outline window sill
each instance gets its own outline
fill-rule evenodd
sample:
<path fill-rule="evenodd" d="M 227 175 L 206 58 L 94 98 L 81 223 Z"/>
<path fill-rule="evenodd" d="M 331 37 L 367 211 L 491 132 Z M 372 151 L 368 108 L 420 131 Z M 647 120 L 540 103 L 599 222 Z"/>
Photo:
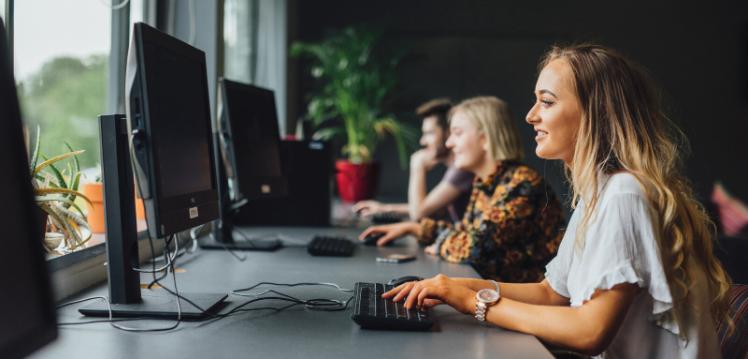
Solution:
<path fill-rule="evenodd" d="M 77 251 L 56 257 L 48 258 L 47 263 L 51 276 L 56 301 L 60 301 L 81 291 L 103 283 L 107 278 L 107 257 L 105 239 L 101 234 L 100 243 L 91 246 Z M 138 242 L 139 262 L 144 263 L 152 258 L 144 221 L 138 224 Z M 163 252 L 164 244 L 162 240 L 154 240 L 155 256 L 159 255 Z"/>

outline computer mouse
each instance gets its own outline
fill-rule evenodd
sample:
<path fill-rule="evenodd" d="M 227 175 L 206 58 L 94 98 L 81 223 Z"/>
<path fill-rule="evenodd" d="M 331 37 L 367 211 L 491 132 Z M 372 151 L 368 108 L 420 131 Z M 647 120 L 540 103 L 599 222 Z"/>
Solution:
<path fill-rule="evenodd" d="M 409 275 L 408 276 L 404 276 L 396 278 L 394 278 L 387 282 L 388 285 L 391 285 L 396 287 L 404 283 L 410 282 L 413 281 L 419 281 L 423 279 L 422 277 Z"/>
<path fill-rule="evenodd" d="M 381 233 L 372 233 L 366 236 L 363 240 L 364 244 L 368 246 L 375 246 L 379 238 L 383 237 L 386 234 L 379 232 Z M 391 243 L 390 241 L 388 244 Z"/>

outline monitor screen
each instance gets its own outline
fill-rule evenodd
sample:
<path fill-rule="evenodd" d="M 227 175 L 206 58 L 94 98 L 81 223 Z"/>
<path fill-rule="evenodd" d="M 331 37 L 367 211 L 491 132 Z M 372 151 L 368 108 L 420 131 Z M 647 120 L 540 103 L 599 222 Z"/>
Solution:
<path fill-rule="evenodd" d="M 231 145 L 228 151 L 233 151 L 233 156 L 225 156 L 234 161 L 231 165 L 235 167 L 235 171 L 227 171 L 230 175 L 234 172 L 234 178 L 238 184 L 238 190 L 245 197 L 250 199 L 282 195 L 286 194 L 286 184 L 282 173 L 278 119 L 273 91 L 250 85 L 224 79 L 221 82 L 221 117 L 223 122 L 221 126 L 229 129 L 222 128 L 222 136 L 229 136 L 230 140 L 225 142 Z"/>
<path fill-rule="evenodd" d="M 150 42 L 144 42 L 145 65 L 148 72 L 158 75 L 146 77 L 151 121 L 150 133 L 153 138 L 159 161 L 159 183 L 163 197 L 171 197 L 196 192 L 212 190 L 212 173 L 210 157 L 211 152 L 209 139 L 211 134 L 209 114 L 209 105 L 207 101 L 207 85 L 203 80 L 205 76 L 204 64 L 195 59 L 185 58 L 172 49 Z"/>
<path fill-rule="evenodd" d="M 0 238 L 0 281 L 2 285 L 2 294 L 0 300 L 0 358 L 19 358 L 27 355 L 56 337 L 55 314 L 47 269 L 42 247 L 43 231 L 41 219 L 42 211 L 34 204 L 27 158 L 27 151 L 24 144 L 22 126 L 14 81 L 8 60 L 9 56 L 4 27 L 0 21 L 0 166 L 5 172 L 0 178 L 0 197 L 2 201 L 0 212 L 0 227 L 2 231 Z"/>
<path fill-rule="evenodd" d="M 135 174 L 144 199 L 149 231 L 153 236 L 162 237 L 206 223 L 218 217 L 218 199 L 214 168 L 214 153 L 205 56 L 203 52 L 177 39 L 143 23 L 136 23 L 134 27 L 133 41 L 130 51 L 126 76 L 128 89 L 128 122 L 131 133 Z"/>

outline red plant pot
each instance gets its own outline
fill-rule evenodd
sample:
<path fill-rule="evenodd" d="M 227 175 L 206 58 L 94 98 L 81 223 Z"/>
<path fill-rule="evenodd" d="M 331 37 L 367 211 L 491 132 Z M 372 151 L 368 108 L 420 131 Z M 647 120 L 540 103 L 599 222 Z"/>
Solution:
<path fill-rule="evenodd" d="M 378 186 L 379 172 L 380 168 L 379 163 L 373 162 L 358 164 L 352 163 L 346 160 L 337 160 L 335 164 L 336 172 L 336 179 L 339 195 L 342 201 L 352 203 L 365 199 L 369 199 L 374 197 Z"/>

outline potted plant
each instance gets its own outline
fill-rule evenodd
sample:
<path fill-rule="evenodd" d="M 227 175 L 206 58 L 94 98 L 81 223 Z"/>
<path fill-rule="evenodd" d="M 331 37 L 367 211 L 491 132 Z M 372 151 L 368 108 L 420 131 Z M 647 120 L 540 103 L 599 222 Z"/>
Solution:
<path fill-rule="evenodd" d="M 78 191 L 81 177 L 80 166 L 77 156 L 85 151 L 79 150 L 73 150 L 69 144 L 65 143 L 68 152 L 49 158 L 40 153 L 40 132 L 37 127 L 37 135 L 29 163 L 36 203 L 47 217 L 43 222 L 45 226 L 45 240 L 44 245 L 48 252 L 59 254 L 75 250 L 84 246 L 91 237 L 91 233 L 83 211 L 76 202 L 79 197 L 90 204 L 90 200 Z M 60 164 L 67 162 L 65 168 L 60 169 Z"/>
<path fill-rule="evenodd" d="M 336 177 L 340 196 L 343 201 L 353 202 L 374 196 L 378 179 L 379 165 L 371 159 L 379 141 L 388 135 L 394 138 L 402 166 L 406 164 L 408 143 L 415 138 L 414 130 L 400 122 L 392 115 L 383 112 L 383 106 L 396 84 L 396 68 L 400 55 L 384 55 L 379 50 L 380 32 L 359 28 L 347 28 L 317 43 L 295 43 L 291 48 L 292 56 L 306 56 L 312 60 L 311 75 L 322 84 L 321 89 L 312 95 L 308 107 L 308 114 L 317 130 L 314 137 L 325 140 L 338 137 L 344 139 L 343 153 L 347 158 L 336 161 Z"/>
<path fill-rule="evenodd" d="M 87 220 L 92 233 L 105 233 L 105 225 L 104 202 L 103 185 L 99 176 L 92 182 L 83 184 L 82 189 L 82 193 L 90 200 L 90 204 L 87 209 Z"/>

